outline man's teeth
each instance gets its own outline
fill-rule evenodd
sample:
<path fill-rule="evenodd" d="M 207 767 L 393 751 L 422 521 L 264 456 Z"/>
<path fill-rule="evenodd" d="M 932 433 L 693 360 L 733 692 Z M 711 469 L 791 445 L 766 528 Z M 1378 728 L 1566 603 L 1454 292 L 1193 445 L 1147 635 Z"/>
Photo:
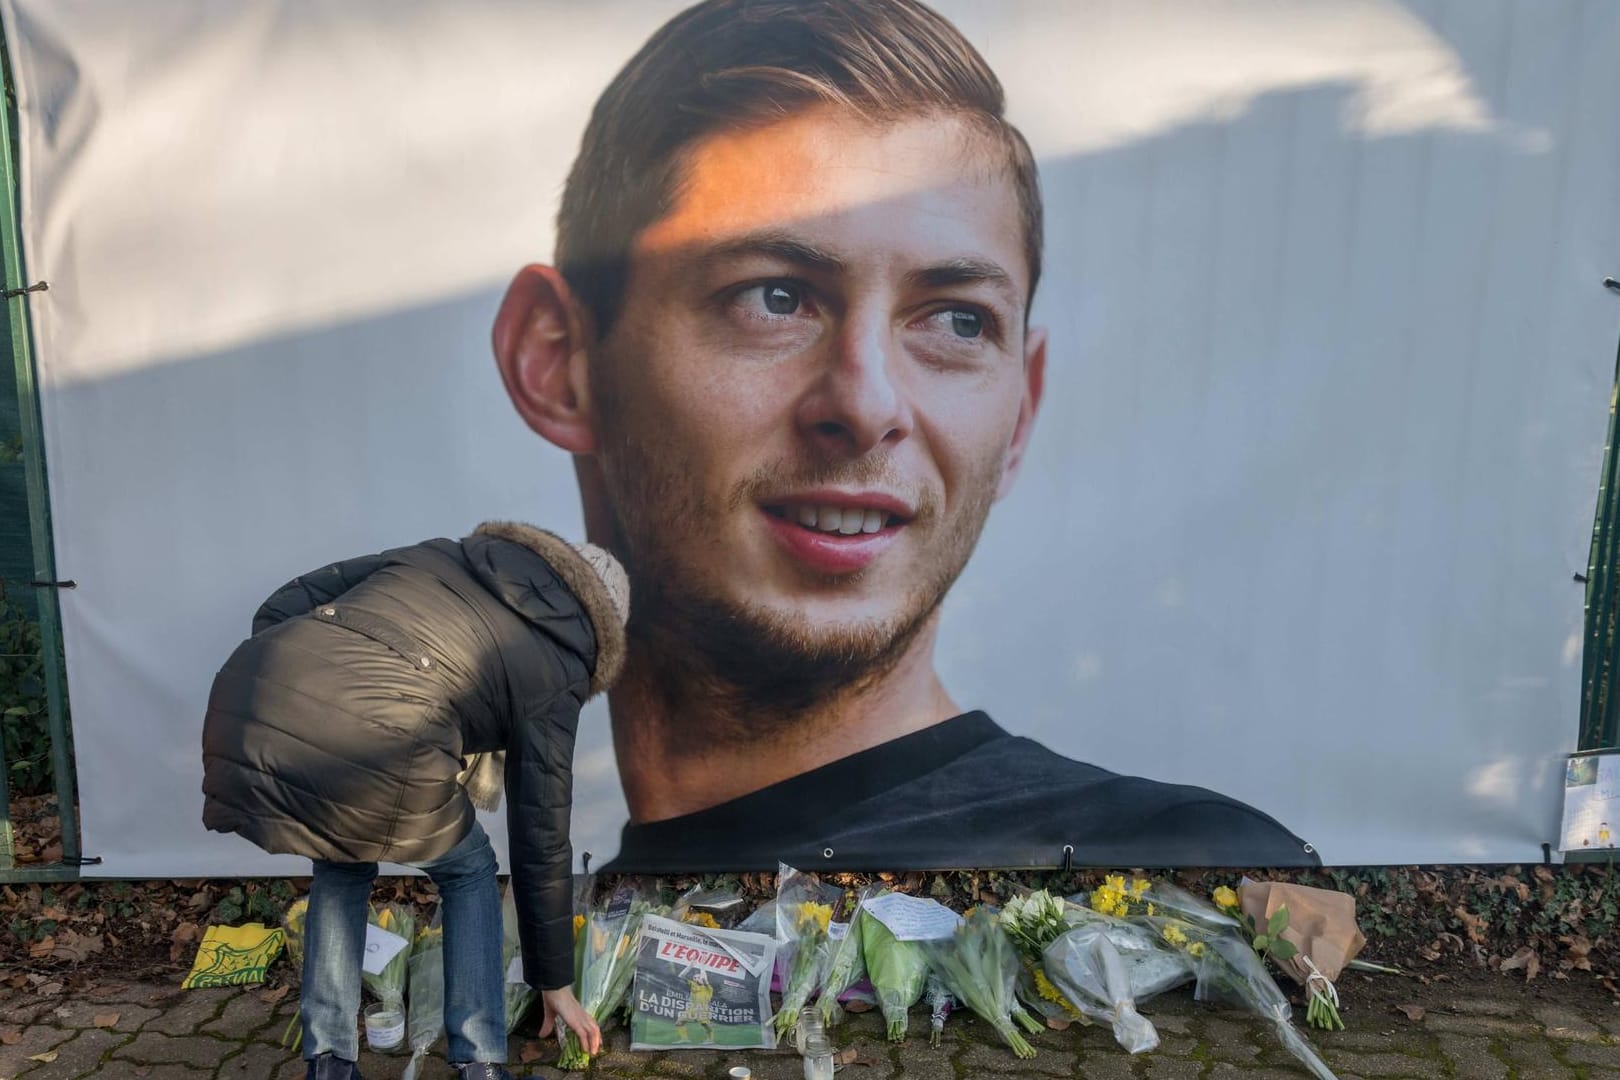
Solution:
<path fill-rule="evenodd" d="M 860 533 L 876 533 L 884 527 L 887 515 L 880 510 L 826 506 L 800 506 L 795 511 L 796 519 L 802 526 L 824 532 L 853 535 Z"/>

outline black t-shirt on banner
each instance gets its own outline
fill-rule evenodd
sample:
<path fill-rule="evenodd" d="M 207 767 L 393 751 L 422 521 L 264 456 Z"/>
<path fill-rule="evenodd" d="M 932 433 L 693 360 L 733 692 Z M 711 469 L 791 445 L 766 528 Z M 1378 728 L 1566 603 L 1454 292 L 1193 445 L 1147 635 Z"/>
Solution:
<path fill-rule="evenodd" d="M 775 871 L 780 860 L 804 869 L 858 870 L 1049 867 L 1071 860 L 1076 867 L 1297 867 L 1322 865 L 1314 849 L 1263 812 L 1210 790 L 1121 775 L 1063 757 L 1030 739 L 1010 735 L 983 712 L 970 712 L 710 808 L 675 818 L 624 826 L 619 854 L 601 871 L 631 873 Z"/>

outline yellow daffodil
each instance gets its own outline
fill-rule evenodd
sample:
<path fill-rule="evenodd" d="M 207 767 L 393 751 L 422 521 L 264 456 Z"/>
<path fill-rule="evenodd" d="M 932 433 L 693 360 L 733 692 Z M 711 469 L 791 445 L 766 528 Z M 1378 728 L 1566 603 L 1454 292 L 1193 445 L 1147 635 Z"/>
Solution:
<path fill-rule="evenodd" d="M 682 916 L 682 922 L 710 929 L 720 929 L 719 925 L 716 919 L 710 914 L 706 912 L 687 910 Z"/>
<path fill-rule="evenodd" d="M 1236 910 L 1239 906 L 1239 899 L 1237 893 L 1232 888 L 1221 886 L 1214 890 L 1213 899 L 1217 907 L 1228 912 Z"/>
<path fill-rule="evenodd" d="M 576 939 L 586 922 L 586 917 L 582 914 L 576 914 L 573 918 L 573 932 Z"/>
<path fill-rule="evenodd" d="M 812 902 L 805 902 L 799 906 L 797 925 L 800 930 L 818 928 L 825 933 L 831 920 L 832 910 L 831 905 Z"/>
<path fill-rule="evenodd" d="M 1057 1004 L 1071 1017 L 1075 1019 L 1081 1019 L 1082 1014 L 1050 981 L 1043 970 L 1037 966 L 1031 966 L 1031 971 L 1037 992 L 1042 999 Z"/>

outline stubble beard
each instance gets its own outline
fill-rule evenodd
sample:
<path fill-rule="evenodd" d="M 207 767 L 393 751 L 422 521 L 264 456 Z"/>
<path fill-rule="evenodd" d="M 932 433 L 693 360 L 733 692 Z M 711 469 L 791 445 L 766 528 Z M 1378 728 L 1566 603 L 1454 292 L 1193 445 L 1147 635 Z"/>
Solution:
<path fill-rule="evenodd" d="M 874 482 L 888 475 L 886 460 L 875 457 L 792 470 L 770 469 L 753 476 L 719 506 L 687 480 L 675 454 L 663 453 L 627 432 L 614 432 L 600 463 L 616 524 L 617 544 L 631 580 L 632 612 L 627 629 L 629 649 L 625 680 L 670 720 L 732 743 L 767 742 L 882 683 L 931 624 L 945 596 L 970 557 L 994 499 L 994 477 L 976 477 L 965 487 L 970 497 L 950 521 L 942 521 L 937 499 L 923 498 L 907 528 L 943 528 L 931 570 L 907 595 L 894 616 L 813 629 L 793 614 L 733 599 L 725 591 L 683 566 L 680 555 L 705 543 L 705 525 L 730 519 L 764 493 Z M 828 587 L 858 583 L 859 575 L 827 580 Z"/>

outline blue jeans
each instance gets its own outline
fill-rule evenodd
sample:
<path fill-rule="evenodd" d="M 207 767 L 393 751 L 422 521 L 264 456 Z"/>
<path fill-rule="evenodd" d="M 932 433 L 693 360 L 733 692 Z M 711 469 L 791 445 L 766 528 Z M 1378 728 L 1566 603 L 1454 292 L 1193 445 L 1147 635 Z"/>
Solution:
<path fill-rule="evenodd" d="M 445 855 L 418 865 L 438 888 L 442 910 L 445 989 L 445 1018 L 449 1061 L 505 1063 L 507 1046 L 502 951 L 502 920 L 495 855 L 483 827 L 475 821 L 469 834 Z M 311 1058 L 327 1052 L 351 1062 L 359 1058 L 357 1017 L 361 1001 L 361 968 L 370 892 L 377 873 L 377 863 L 340 863 L 315 859 L 306 920 L 301 1009 L 304 1057 Z"/>

